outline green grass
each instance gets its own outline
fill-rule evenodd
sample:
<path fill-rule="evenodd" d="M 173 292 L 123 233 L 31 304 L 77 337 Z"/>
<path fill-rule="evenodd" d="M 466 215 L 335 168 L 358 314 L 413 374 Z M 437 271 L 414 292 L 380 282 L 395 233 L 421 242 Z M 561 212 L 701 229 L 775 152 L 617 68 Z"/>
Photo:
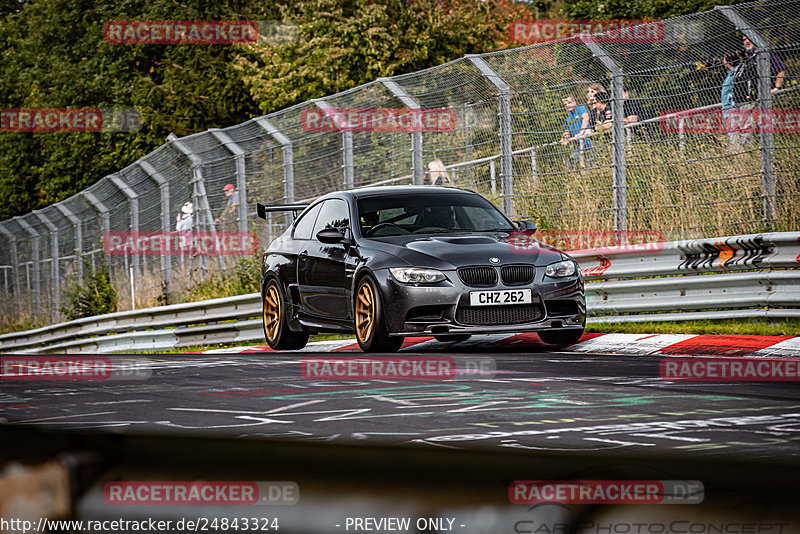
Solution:
<path fill-rule="evenodd" d="M 613 333 L 662 334 L 668 333 L 681 334 L 730 334 L 753 335 L 782 336 L 800 336 L 800 320 L 757 320 L 707 320 L 666 322 L 612 323 L 588 324 L 586 332 Z"/>

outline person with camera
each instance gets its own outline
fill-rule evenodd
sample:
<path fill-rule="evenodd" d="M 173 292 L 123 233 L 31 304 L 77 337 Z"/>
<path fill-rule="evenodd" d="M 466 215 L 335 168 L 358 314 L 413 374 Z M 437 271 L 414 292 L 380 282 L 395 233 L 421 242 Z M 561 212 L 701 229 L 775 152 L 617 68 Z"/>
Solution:
<path fill-rule="evenodd" d="M 743 36 L 744 51 L 739 67 L 735 68 L 732 80 L 733 110 L 729 115 L 730 126 L 737 135 L 736 142 L 742 146 L 755 143 L 754 137 L 756 120 L 754 112 L 759 98 L 758 89 L 759 77 L 757 63 L 757 51 L 754 45 L 747 37 Z M 778 55 L 769 52 L 770 68 L 770 95 L 775 95 L 782 86 L 785 78 L 786 65 Z"/>

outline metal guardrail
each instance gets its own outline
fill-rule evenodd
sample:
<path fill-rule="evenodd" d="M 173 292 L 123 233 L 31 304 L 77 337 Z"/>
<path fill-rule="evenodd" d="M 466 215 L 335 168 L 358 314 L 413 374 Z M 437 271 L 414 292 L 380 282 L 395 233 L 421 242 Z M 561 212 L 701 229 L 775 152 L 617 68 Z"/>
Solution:
<path fill-rule="evenodd" d="M 596 282 L 586 284 L 587 305 L 593 323 L 680 320 L 759 318 L 800 318 L 800 269 L 800 237 L 800 232 L 781 232 L 669 242 L 665 243 L 615 247 L 572 254 L 580 264 L 586 280 Z"/>
<path fill-rule="evenodd" d="M 714 319 L 769 318 L 800 318 L 800 232 L 781 232 L 615 247 L 576 252 L 573 256 L 580 264 L 585 278 L 589 323 Z M 0 335 L 0 351 L 49 352 L 110 352 L 136 350 L 161 350 L 219 343 L 263 341 L 260 294 L 253 294 L 115 313 L 57 324 L 33 330 Z"/>

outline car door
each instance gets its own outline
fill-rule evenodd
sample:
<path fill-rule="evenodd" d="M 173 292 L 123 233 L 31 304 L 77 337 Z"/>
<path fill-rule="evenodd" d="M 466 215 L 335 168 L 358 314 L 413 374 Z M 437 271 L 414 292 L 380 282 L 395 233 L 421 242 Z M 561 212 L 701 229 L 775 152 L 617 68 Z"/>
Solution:
<path fill-rule="evenodd" d="M 341 243 L 322 243 L 316 237 L 317 233 L 324 229 L 337 228 L 345 235 L 349 235 L 350 223 L 350 214 L 347 202 L 341 199 L 330 199 L 323 202 L 310 239 L 304 242 L 305 246 L 301 251 L 298 263 L 298 277 L 301 300 L 306 311 L 317 317 L 336 320 L 343 320 L 349 318 L 350 279 L 346 267 L 350 249 Z"/>

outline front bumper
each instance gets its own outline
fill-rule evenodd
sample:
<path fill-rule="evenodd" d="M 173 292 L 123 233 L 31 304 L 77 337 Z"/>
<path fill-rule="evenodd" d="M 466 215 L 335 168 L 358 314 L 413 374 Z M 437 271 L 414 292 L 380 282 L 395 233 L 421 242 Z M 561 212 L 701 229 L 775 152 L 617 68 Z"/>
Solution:
<path fill-rule="evenodd" d="M 395 280 L 387 270 L 380 270 L 375 273 L 383 297 L 386 326 L 391 335 L 411 336 L 416 335 L 481 334 L 547 330 L 551 328 L 568 329 L 583 329 L 585 324 L 586 310 L 583 282 L 577 274 L 563 279 L 546 278 L 543 267 L 536 269 L 536 275 L 531 283 L 526 285 L 504 285 L 500 280 L 494 287 L 474 287 L 463 284 L 456 271 L 444 271 L 449 280 L 434 284 L 403 284 Z M 531 289 L 533 302 L 529 305 L 490 306 L 470 307 L 470 291 L 516 289 Z"/>

